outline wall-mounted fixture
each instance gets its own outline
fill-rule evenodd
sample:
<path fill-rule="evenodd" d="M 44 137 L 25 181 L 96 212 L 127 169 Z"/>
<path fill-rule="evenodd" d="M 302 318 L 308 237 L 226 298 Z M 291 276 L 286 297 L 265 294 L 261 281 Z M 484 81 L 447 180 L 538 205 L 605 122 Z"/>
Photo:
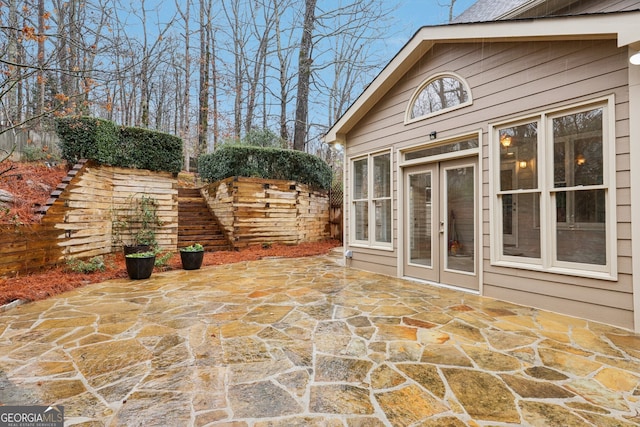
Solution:
<path fill-rule="evenodd" d="M 528 164 L 526 160 L 521 160 L 520 159 L 519 164 L 520 169 L 524 169 L 527 168 L 527 164 Z"/>
<path fill-rule="evenodd" d="M 638 52 L 631 56 L 629 60 L 631 64 L 636 65 L 640 65 L 640 52 Z"/>
<path fill-rule="evenodd" d="M 585 164 L 586 163 L 586 159 L 585 158 L 582 154 L 578 154 L 576 157 L 576 164 L 579 166 L 581 166 Z"/>
<path fill-rule="evenodd" d="M 437 131 L 433 131 L 428 135 L 430 136 L 430 140 L 433 140 L 437 138 Z"/>
<path fill-rule="evenodd" d="M 500 144 L 505 148 L 509 148 L 512 142 L 512 137 L 507 135 L 502 135 L 500 138 Z"/>

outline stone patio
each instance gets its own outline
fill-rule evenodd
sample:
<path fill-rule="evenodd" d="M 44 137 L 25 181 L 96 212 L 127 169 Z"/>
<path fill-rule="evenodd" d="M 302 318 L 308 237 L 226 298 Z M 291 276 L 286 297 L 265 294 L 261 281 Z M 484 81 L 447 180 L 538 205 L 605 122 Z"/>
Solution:
<path fill-rule="evenodd" d="M 632 426 L 640 424 L 640 336 L 618 328 L 463 293 L 346 268 L 331 256 L 294 259 L 269 259 L 195 270 L 157 273 L 145 281 L 116 280 L 88 286 L 47 300 L 12 308 L 0 313 L 0 405 L 64 405 L 66 425 L 99 426 L 338 426 Z"/>

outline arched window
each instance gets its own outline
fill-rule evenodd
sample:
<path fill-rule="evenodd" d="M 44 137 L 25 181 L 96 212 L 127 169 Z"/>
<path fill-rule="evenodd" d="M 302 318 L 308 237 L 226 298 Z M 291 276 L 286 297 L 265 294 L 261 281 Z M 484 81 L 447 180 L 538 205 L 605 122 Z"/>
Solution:
<path fill-rule="evenodd" d="M 406 122 L 410 122 L 428 117 L 465 106 L 471 104 L 472 100 L 471 92 L 467 84 L 464 79 L 452 73 L 442 73 L 430 77 L 421 85 L 417 89 L 411 99 L 406 116 Z"/>

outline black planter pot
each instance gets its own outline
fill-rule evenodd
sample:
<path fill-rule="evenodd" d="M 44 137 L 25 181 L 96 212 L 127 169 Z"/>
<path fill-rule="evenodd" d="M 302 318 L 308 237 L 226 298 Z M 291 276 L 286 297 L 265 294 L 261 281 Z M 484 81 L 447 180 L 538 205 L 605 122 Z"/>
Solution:
<path fill-rule="evenodd" d="M 181 260 L 183 269 L 188 270 L 192 270 L 199 269 L 201 266 L 203 261 L 204 251 L 180 251 Z"/>
<path fill-rule="evenodd" d="M 124 254 L 125 256 L 129 254 L 137 253 L 141 253 L 150 251 L 150 245 L 124 245 L 123 248 Z"/>
<path fill-rule="evenodd" d="M 147 257 L 141 258 L 125 257 L 127 272 L 130 278 L 134 280 L 146 279 L 150 277 L 153 271 L 155 263 L 155 255 Z"/>

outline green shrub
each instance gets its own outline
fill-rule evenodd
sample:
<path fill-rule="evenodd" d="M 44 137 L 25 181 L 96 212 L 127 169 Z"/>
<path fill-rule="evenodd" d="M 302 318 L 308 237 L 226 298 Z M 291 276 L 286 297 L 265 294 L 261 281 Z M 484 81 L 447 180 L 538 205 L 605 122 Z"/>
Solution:
<path fill-rule="evenodd" d="M 119 142 L 119 131 L 118 126 L 114 123 L 106 120 L 90 117 L 64 117 L 56 119 L 56 132 L 60 138 L 60 146 L 63 158 L 69 162 L 74 163 L 81 159 L 91 159 L 103 164 L 112 165 L 116 165 L 118 160 L 123 154 Z"/>
<path fill-rule="evenodd" d="M 318 157 L 300 151 L 272 148 L 265 148 L 242 145 L 224 145 L 213 153 L 201 155 L 198 160 L 198 170 L 202 179 L 212 182 L 235 176 L 256 177 L 268 179 L 293 180 L 317 188 L 326 190 L 331 186 L 332 174 L 330 167 Z"/>
<path fill-rule="evenodd" d="M 66 260 L 66 268 L 70 271 L 84 274 L 93 273 L 97 271 L 103 272 L 106 268 L 103 257 L 101 256 L 95 256 L 86 261 L 72 257 Z"/>
<path fill-rule="evenodd" d="M 172 135 L 147 129 L 131 127 L 120 127 L 110 121 L 89 117 L 65 117 L 56 119 L 56 131 L 60 139 L 60 145 L 63 158 L 72 163 L 84 158 L 94 160 L 102 164 L 115 166 L 163 171 L 177 173 L 181 171 L 183 158 L 181 138 Z"/>

